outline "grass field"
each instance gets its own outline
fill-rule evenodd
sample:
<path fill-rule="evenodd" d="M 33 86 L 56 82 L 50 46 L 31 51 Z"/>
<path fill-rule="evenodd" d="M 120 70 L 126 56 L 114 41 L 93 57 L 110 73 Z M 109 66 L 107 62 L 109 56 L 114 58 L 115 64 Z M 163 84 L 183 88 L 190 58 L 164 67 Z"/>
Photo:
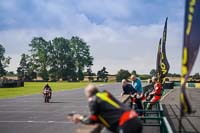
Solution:
<path fill-rule="evenodd" d="M 0 88 L 0 98 L 12 98 L 18 96 L 22 96 L 34 94 L 41 94 L 42 90 L 42 89 L 45 84 L 44 82 L 25 82 L 25 83 L 24 87 L 12 88 Z M 88 82 L 50 82 L 49 84 L 54 92 L 57 91 L 67 90 L 79 88 L 86 87 L 84 86 L 88 85 Z M 101 83 L 95 83 L 98 84 L 103 84 Z"/>

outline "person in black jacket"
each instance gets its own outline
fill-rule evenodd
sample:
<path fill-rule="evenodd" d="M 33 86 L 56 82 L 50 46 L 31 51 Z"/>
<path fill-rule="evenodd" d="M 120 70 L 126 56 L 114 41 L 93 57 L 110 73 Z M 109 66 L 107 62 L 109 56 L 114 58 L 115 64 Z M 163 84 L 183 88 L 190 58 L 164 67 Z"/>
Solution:
<path fill-rule="evenodd" d="M 132 108 L 133 108 L 133 99 L 134 99 L 137 92 L 133 87 L 132 84 L 128 83 L 124 78 L 122 81 L 122 86 L 123 92 L 121 94 L 122 98 L 124 95 L 129 95 L 129 99 L 126 101 L 126 105 L 127 103 L 129 107 Z"/>
<path fill-rule="evenodd" d="M 128 94 L 132 95 L 136 93 L 137 91 L 133 88 L 132 84 L 129 84 L 124 78 L 122 81 L 122 87 L 123 91 L 121 95 L 123 96 L 124 95 L 130 95 Z"/>
<path fill-rule="evenodd" d="M 84 116 L 79 114 L 75 114 L 71 116 L 68 116 L 68 119 L 72 120 L 75 124 L 80 122 L 84 124 L 92 124 L 99 123 L 106 127 L 106 128 L 112 132 L 117 133 L 141 133 L 142 131 L 142 126 L 140 122 L 137 118 L 137 113 L 129 108 L 129 107 L 121 103 L 113 96 L 107 91 L 100 92 L 94 85 L 88 85 L 85 90 L 85 94 L 88 99 L 89 106 L 91 115 L 89 116 Z"/>

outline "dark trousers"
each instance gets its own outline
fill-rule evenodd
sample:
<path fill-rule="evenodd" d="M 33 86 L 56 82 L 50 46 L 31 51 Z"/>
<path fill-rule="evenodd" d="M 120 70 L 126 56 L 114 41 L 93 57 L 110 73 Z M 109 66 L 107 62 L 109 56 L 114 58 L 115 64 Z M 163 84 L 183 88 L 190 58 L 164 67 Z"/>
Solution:
<path fill-rule="evenodd" d="M 142 100 L 143 99 L 136 99 L 136 101 L 135 102 L 137 107 L 135 108 L 138 109 L 142 110 L 143 109 Z M 140 117 L 143 113 L 141 112 L 139 112 Z"/>
<path fill-rule="evenodd" d="M 142 125 L 140 121 L 136 118 L 133 118 L 131 119 L 126 122 L 121 126 L 120 127 L 119 133 L 142 133 Z"/>

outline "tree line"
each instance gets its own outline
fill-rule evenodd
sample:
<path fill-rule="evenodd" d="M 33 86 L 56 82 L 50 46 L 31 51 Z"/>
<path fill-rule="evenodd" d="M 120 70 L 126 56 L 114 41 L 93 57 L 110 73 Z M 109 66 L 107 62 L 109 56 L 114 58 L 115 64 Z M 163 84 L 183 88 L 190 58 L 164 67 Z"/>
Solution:
<path fill-rule="evenodd" d="M 150 78 L 154 76 L 156 76 L 156 71 L 155 69 L 151 69 L 149 73 L 150 74 L 138 74 L 137 75 L 136 70 L 134 70 L 131 72 L 127 71 L 129 70 L 120 69 L 116 75 L 116 81 L 120 82 L 122 79 L 128 79 L 131 75 L 132 74 L 133 74 L 139 77 L 143 80 L 149 79 Z M 198 80 L 200 79 L 200 75 L 199 73 L 195 73 L 195 74 L 190 76 L 190 78 L 192 78 L 194 80 Z M 169 73 L 168 72 L 167 77 L 181 77 L 181 75 L 176 73 Z"/>
<path fill-rule="evenodd" d="M 7 68 L 10 63 L 11 58 L 10 57 L 6 57 L 5 54 L 5 47 L 4 49 L 3 45 L 0 44 L 0 77 L 5 76 L 7 73 L 6 68 L 6 66 Z"/>
<path fill-rule="evenodd" d="M 46 81 L 50 80 L 55 81 L 60 80 L 75 81 L 79 81 L 84 79 L 84 71 L 86 67 L 90 68 L 93 64 L 93 58 L 90 53 L 90 49 L 89 45 L 80 38 L 76 36 L 74 36 L 69 39 L 68 39 L 61 37 L 57 37 L 52 40 L 48 41 L 41 37 L 34 37 L 29 45 L 30 48 L 29 53 L 31 54 L 22 54 L 18 69 L 17 70 L 17 74 L 19 79 L 28 80 L 32 80 L 36 78 L 38 76 L 42 78 L 42 79 Z"/>
<path fill-rule="evenodd" d="M 105 67 L 98 71 L 97 74 L 93 73 L 91 67 L 92 67 L 94 58 L 91 55 L 90 50 L 90 46 L 82 39 L 77 36 L 73 36 L 69 39 L 61 37 L 56 37 L 52 40 L 46 40 L 42 37 L 34 37 L 31 41 L 29 45 L 30 49 L 29 48 L 28 54 L 23 53 L 20 60 L 19 65 L 17 69 L 17 73 L 18 79 L 22 80 L 29 81 L 36 79 L 37 77 L 41 77 L 45 81 L 56 81 L 60 80 L 67 81 L 79 81 L 84 80 L 84 76 L 88 76 L 89 81 L 93 81 L 95 76 L 97 77 L 97 81 L 108 81 L 108 73 Z M 14 72 L 7 72 L 6 69 L 10 62 L 11 57 L 5 57 L 5 48 L 0 43 L 0 77 L 8 75 L 15 75 Z"/>

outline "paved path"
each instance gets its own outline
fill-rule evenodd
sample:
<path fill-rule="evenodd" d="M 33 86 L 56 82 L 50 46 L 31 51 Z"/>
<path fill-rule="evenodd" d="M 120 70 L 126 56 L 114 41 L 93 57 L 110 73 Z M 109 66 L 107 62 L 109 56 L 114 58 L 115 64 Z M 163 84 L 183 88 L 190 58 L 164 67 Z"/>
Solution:
<path fill-rule="evenodd" d="M 191 101 L 192 106 L 195 111 L 196 109 L 196 112 L 194 114 L 188 115 L 187 116 L 183 118 L 183 132 L 181 133 L 199 133 L 200 131 L 200 89 L 194 88 L 189 88 L 188 90 L 189 98 Z M 162 102 L 164 105 L 165 115 L 167 116 L 170 123 L 174 131 L 174 132 L 178 132 L 179 123 L 178 123 L 180 111 L 179 112 L 180 108 L 179 101 L 180 88 L 175 88 L 171 93 L 164 98 Z"/>

